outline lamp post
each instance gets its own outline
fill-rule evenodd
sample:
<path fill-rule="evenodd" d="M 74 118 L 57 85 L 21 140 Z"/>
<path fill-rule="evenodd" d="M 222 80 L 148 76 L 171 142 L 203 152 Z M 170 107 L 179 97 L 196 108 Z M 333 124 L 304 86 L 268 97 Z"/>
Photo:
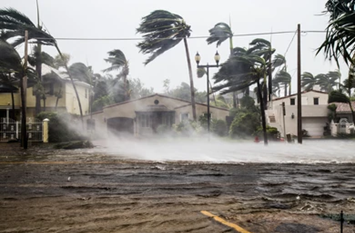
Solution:
<path fill-rule="evenodd" d="M 201 57 L 198 52 L 197 52 L 195 56 L 195 60 L 197 64 L 197 68 L 206 68 L 207 84 L 207 123 L 208 133 L 210 133 L 210 106 L 209 89 L 209 68 L 218 68 L 219 66 L 220 56 L 218 52 L 219 51 L 217 51 L 214 57 L 216 64 L 217 65 L 209 65 L 208 63 L 205 65 L 201 65 L 199 64 L 201 59 Z"/>

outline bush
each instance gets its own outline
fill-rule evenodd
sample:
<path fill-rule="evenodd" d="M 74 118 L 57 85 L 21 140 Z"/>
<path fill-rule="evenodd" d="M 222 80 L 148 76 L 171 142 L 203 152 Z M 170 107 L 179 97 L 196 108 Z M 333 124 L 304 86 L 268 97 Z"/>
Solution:
<path fill-rule="evenodd" d="M 212 120 L 212 132 L 219 136 L 224 136 L 226 135 L 228 131 L 226 122 L 222 120 Z"/>
<path fill-rule="evenodd" d="M 242 138 L 249 137 L 253 136 L 254 132 L 257 130 L 260 125 L 260 120 L 257 114 L 250 112 L 239 112 L 235 117 L 230 128 L 229 133 L 231 137 L 240 137 Z"/>
<path fill-rule="evenodd" d="M 203 129 L 199 123 L 194 121 L 183 121 L 178 124 L 173 125 L 173 129 L 175 133 L 185 136 L 190 136 L 192 135 L 201 133 L 203 130 Z"/>
<path fill-rule="evenodd" d="M 266 126 L 266 130 L 267 136 L 269 140 L 278 140 L 276 139 L 280 138 L 280 132 L 276 129 L 278 128 L 274 127 Z M 259 127 L 257 131 L 256 135 L 261 136 L 263 135 L 263 128 L 261 127 Z"/>
<path fill-rule="evenodd" d="M 66 113 L 45 112 L 43 112 L 39 114 L 38 113 L 37 118 L 42 121 L 47 118 L 49 121 L 48 128 L 49 126 L 49 142 L 64 142 L 80 140 L 84 140 L 85 138 L 86 137 L 82 136 L 71 127 L 70 127 L 65 123 L 67 122 L 71 122 L 73 121 L 73 117 Z"/>

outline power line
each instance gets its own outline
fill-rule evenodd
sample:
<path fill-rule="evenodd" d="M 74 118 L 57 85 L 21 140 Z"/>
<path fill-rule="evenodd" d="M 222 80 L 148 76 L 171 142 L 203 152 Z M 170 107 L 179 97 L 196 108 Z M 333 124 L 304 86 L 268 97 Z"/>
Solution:
<path fill-rule="evenodd" d="M 286 57 L 286 55 L 291 46 L 292 43 L 297 33 L 297 29 L 294 33 L 294 34 L 286 50 L 284 54 L 284 57 Z"/>
<path fill-rule="evenodd" d="M 56 40 L 69 41 L 137 41 L 144 40 L 144 38 L 94 38 L 74 37 L 57 37 Z M 232 36 L 234 37 L 244 37 L 253 36 L 272 35 L 291 34 L 295 32 L 293 31 L 280 31 L 276 32 L 262 32 L 254 33 L 236 34 Z M 325 31 L 314 30 L 311 30 L 307 31 L 302 31 L 302 33 L 325 33 Z M 210 36 L 193 36 L 188 38 L 189 39 L 205 39 L 209 37 Z M 42 40 L 50 40 L 47 38 L 37 38 L 35 39 Z M 161 38 L 162 40 L 165 39 L 172 39 L 170 38 Z M 184 39 L 182 38 L 175 38 L 178 39 Z"/>

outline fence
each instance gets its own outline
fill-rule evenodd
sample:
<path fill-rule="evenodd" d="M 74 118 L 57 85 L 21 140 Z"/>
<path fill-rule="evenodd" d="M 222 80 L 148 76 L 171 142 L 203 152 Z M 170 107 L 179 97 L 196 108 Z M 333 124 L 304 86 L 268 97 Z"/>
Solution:
<path fill-rule="evenodd" d="M 8 118 L 0 118 L 0 142 L 7 142 L 11 140 L 17 140 L 21 138 L 21 123 L 12 119 Z M 27 125 L 27 130 L 28 140 L 32 142 L 42 142 L 43 140 L 43 123 L 41 122 L 29 122 L 25 125 Z"/>

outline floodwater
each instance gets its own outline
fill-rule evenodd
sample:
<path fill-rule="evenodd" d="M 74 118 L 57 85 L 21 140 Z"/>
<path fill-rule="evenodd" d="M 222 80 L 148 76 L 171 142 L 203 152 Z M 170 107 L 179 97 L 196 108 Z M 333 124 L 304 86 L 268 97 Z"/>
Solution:
<path fill-rule="evenodd" d="M 268 146 L 264 146 L 263 142 L 256 143 L 252 141 L 242 141 L 223 140 L 212 137 L 209 139 L 205 138 L 175 139 L 170 138 L 145 140 L 111 140 L 98 142 L 99 147 L 97 149 L 98 152 L 104 152 L 108 154 L 118 156 L 123 155 L 128 158 L 156 161 L 191 161 L 221 163 L 305 163 L 309 164 L 316 163 L 355 163 L 355 140 L 304 140 L 303 144 L 280 142 L 270 142 Z"/>
<path fill-rule="evenodd" d="M 290 233 L 331 233 L 339 232 L 340 225 L 336 218 L 342 209 L 348 218 L 344 225 L 345 232 L 354 232 L 355 196 L 354 141 L 330 140 L 305 140 L 303 145 L 274 142 L 266 147 L 261 143 L 220 140 L 212 138 L 182 140 L 160 139 L 155 138 L 148 140 L 126 140 L 96 141 L 97 147 L 83 150 L 53 150 L 49 147 L 31 148 L 28 152 L 16 151 L 14 146 L 0 150 L 0 232 L 234 232 L 231 228 L 217 223 L 200 212 L 208 211 L 253 233 L 285 232 Z"/>

